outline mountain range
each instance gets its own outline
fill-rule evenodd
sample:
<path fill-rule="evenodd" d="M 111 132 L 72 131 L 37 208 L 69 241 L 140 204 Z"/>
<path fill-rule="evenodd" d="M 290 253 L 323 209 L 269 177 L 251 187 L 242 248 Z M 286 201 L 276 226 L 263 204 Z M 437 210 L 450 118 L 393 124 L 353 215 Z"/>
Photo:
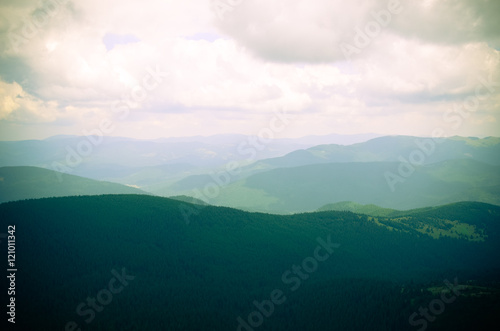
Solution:
<path fill-rule="evenodd" d="M 452 138 L 343 136 L 311 137 L 277 140 L 257 148 L 258 137 L 234 135 L 174 138 L 143 141 L 125 138 L 93 137 L 57 136 L 41 141 L 0 142 L 0 229 L 0 247 L 15 246 L 15 281 L 17 325 L 22 330 L 238 330 L 242 331 L 265 330 L 457 330 L 486 329 L 497 320 L 500 297 L 500 138 Z M 3 288 L 12 287 L 12 280 L 4 277 Z"/>
<path fill-rule="evenodd" d="M 438 138 L 399 136 L 386 136 L 348 145 L 329 144 L 294 150 L 299 144 L 326 139 L 367 139 L 368 136 L 345 137 L 341 136 L 309 137 L 297 140 L 277 140 L 258 153 L 262 156 L 272 154 L 283 156 L 251 160 L 245 159 L 245 155 L 234 156 L 238 153 L 237 141 L 245 141 L 248 136 L 230 135 L 226 136 L 176 138 L 162 139 L 155 141 L 141 141 L 124 138 L 103 138 L 103 142 L 87 157 L 81 157 L 81 163 L 73 167 L 64 166 L 64 154 L 68 146 L 77 144 L 85 137 L 61 136 L 39 141 L 0 142 L 0 165 L 12 164 L 48 167 L 52 164 L 60 164 L 54 170 L 69 174 L 81 173 L 83 177 L 116 183 L 128 186 L 114 186 L 117 190 L 73 190 L 81 194 L 132 192 L 133 188 L 159 196 L 189 196 L 209 204 L 239 208 L 246 210 L 287 214 L 288 213 L 314 211 L 325 205 L 346 201 L 362 204 L 373 204 L 383 208 L 406 210 L 463 201 L 476 201 L 500 205 L 500 138 L 489 137 L 481 139 L 460 137 Z M 24 193 L 2 201 L 33 197 L 62 196 L 70 193 L 53 194 L 63 187 L 49 188 L 56 182 L 46 182 L 40 170 L 30 175 L 34 189 L 24 186 L 19 191 Z M 183 153 L 183 157 L 161 159 L 170 152 Z M 31 195 L 42 187 L 47 190 L 46 194 Z M 3 189 L 2 196 L 14 194 Z M 208 151 L 212 161 L 204 161 Z"/>

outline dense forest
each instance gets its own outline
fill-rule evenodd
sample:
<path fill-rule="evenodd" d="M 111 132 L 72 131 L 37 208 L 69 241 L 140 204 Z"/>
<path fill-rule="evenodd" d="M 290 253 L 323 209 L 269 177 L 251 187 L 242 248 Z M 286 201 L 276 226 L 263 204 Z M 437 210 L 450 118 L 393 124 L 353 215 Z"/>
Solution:
<path fill-rule="evenodd" d="M 344 211 L 328 211 L 285 216 L 245 212 L 229 208 L 194 205 L 182 201 L 142 195 L 108 195 L 38 199 L 0 204 L 0 226 L 6 230 L 8 225 L 16 225 L 17 292 L 16 328 L 30 330 L 351 330 L 459 330 L 482 329 L 494 322 L 500 307 L 500 207 L 481 203 L 462 203 L 405 212 L 389 217 L 376 217 Z M 188 221 L 182 211 L 187 208 L 193 211 Z"/>

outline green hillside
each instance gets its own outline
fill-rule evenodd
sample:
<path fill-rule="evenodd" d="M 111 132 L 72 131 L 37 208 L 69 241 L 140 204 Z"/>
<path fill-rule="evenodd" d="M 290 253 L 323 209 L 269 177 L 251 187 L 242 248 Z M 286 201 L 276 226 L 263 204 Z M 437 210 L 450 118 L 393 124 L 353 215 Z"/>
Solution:
<path fill-rule="evenodd" d="M 394 192 L 384 176 L 389 171 L 397 175 L 399 163 L 373 162 L 339 163 L 318 164 L 298 167 L 275 169 L 256 174 L 221 188 L 218 196 L 208 202 L 212 204 L 221 205 L 250 210 L 278 213 L 302 212 L 316 210 L 327 204 L 345 201 L 351 201 L 361 204 L 373 204 L 385 208 L 403 210 L 433 206 L 462 201 L 477 201 L 500 205 L 500 166 L 495 166 L 471 160 L 448 160 L 443 162 L 417 167 L 414 173 L 394 185 Z M 183 192 L 183 194 L 192 194 L 194 188 Z M 199 183 L 198 190 L 202 190 L 203 186 Z"/>
<path fill-rule="evenodd" d="M 318 212 L 325 211 L 348 211 L 356 213 L 369 215 L 374 216 L 388 216 L 397 212 L 395 209 L 384 208 L 377 206 L 373 204 L 365 205 L 350 201 L 344 201 L 325 205 L 317 210 Z"/>
<path fill-rule="evenodd" d="M 333 204 L 328 204 L 319 209 L 318 212 L 325 211 L 347 211 L 372 216 L 367 219 L 390 230 L 398 229 L 404 231 L 411 231 L 415 230 L 421 233 L 426 234 L 434 238 L 447 237 L 459 238 L 467 240 L 478 241 L 484 241 L 487 237 L 485 230 L 484 224 L 478 223 L 476 219 L 488 219 L 488 215 L 491 211 L 491 205 L 477 202 L 461 202 L 440 206 L 415 209 L 403 211 L 392 209 L 382 208 L 375 205 L 363 205 L 352 202 L 341 202 Z"/>
<path fill-rule="evenodd" d="M 24 166 L 18 167 L 0 167 L 0 203 L 8 201 L 49 197 L 56 197 L 80 195 L 124 194 L 149 194 L 138 189 L 119 184 L 93 180 L 85 178 L 57 172 L 41 168 Z"/>
<path fill-rule="evenodd" d="M 325 211 L 349 211 L 355 213 L 373 216 L 389 217 L 412 216 L 424 217 L 428 216 L 430 217 L 438 215 L 443 218 L 454 219 L 465 219 L 469 222 L 473 222 L 473 219 L 468 218 L 472 209 L 474 216 L 486 217 L 483 212 L 488 208 L 484 208 L 485 204 L 478 202 L 461 202 L 431 207 L 427 207 L 408 210 L 400 210 L 384 208 L 372 204 L 370 205 L 363 205 L 350 201 L 337 202 L 339 203 L 328 204 L 318 209 L 318 212 Z"/>
<path fill-rule="evenodd" d="M 179 201 L 143 195 L 112 195 L 56 198 L 11 202 L 0 204 L 0 227 L 15 226 L 17 272 L 16 276 L 17 328 L 24 330 L 69 330 L 77 326 L 84 330 L 236 330 L 241 320 L 249 322 L 249 316 L 258 316 L 260 306 L 265 315 L 258 327 L 264 330 L 416 330 L 409 323 L 410 316 L 435 298 L 436 289 L 455 278 L 462 294 L 430 328 L 435 326 L 442 330 L 469 330 L 472 326 L 481 329 L 496 319 L 494 302 L 499 302 L 498 287 L 493 280 L 498 279 L 500 267 L 500 207 L 475 203 L 466 203 L 429 210 L 426 215 L 403 218 L 373 218 L 348 212 L 322 212 L 283 216 L 245 212 L 233 209 L 208 206 L 202 208 Z M 434 228 L 446 231 L 449 221 L 474 230 L 483 240 L 462 236 L 436 238 L 420 229 L 420 224 L 431 224 Z M 186 222 L 181 208 L 197 210 Z M 278 301 L 270 309 L 269 300 Z M 439 218 L 448 214 L 452 219 Z"/>

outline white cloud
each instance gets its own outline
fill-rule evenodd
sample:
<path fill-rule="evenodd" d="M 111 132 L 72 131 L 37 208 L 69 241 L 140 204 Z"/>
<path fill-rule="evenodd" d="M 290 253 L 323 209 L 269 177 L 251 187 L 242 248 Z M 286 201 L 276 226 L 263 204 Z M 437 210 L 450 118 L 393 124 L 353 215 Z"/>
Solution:
<path fill-rule="evenodd" d="M 480 75 L 500 82 L 500 52 L 495 49 L 498 33 L 492 32 L 498 24 L 492 13 L 496 2 L 462 0 L 413 2 L 401 1 L 403 13 L 391 16 L 391 22 L 350 62 L 345 61 L 339 46 L 342 42 L 353 42 L 356 27 L 364 28 L 373 19 L 372 12 L 386 10 L 390 1 L 292 0 L 284 1 L 244 0 L 220 20 L 208 1 L 147 1 L 90 0 L 83 2 L 69 1 L 16 51 L 0 47 L 1 102 L 0 121 L 53 123 L 53 134 L 70 131 L 80 135 L 83 127 L 91 127 L 105 117 L 113 117 L 109 107 L 143 83 L 148 67 L 170 72 L 158 87 L 148 92 L 146 98 L 128 119 L 117 125 L 116 134 L 140 137 L 258 131 L 275 110 L 284 110 L 298 114 L 297 126 L 290 128 L 289 135 L 339 132 L 346 133 L 372 132 L 426 134 L 431 126 L 441 125 L 443 111 L 474 93 Z M 35 0 L 0 5 L 0 40 L 7 44 L 9 32 L 21 33 L 23 20 L 41 12 Z M 461 127 L 464 133 L 479 135 L 484 132 L 498 136 L 499 87 L 481 106 L 481 110 Z M 133 42 L 123 42 L 107 48 L 103 41 L 110 36 L 134 36 Z"/>
<path fill-rule="evenodd" d="M 50 122 L 57 119 L 57 111 L 58 105 L 56 101 L 43 101 L 25 92 L 19 84 L 15 83 L 10 84 L 0 81 L 0 120 L 6 120 L 16 122 L 30 123 L 45 122 Z"/>

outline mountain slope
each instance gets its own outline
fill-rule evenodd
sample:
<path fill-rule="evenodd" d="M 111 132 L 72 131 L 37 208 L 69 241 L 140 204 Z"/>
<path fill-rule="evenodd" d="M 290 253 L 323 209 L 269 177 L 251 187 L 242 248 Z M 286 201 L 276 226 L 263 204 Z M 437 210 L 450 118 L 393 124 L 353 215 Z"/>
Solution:
<path fill-rule="evenodd" d="M 315 146 L 308 149 L 295 151 L 281 157 L 262 160 L 246 168 L 246 172 L 285 167 L 292 167 L 315 164 L 338 162 L 398 162 L 400 157 L 408 159 L 412 152 L 421 151 L 425 153 L 424 165 L 452 159 L 470 159 L 494 165 L 500 165 L 500 138 L 490 137 L 481 139 L 477 138 L 471 138 L 457 137 L 432 139 L 428 138 L 405 136 L 386 136 L 372 139 L 366 142 L 345 146 L 332 144 Z"/>
<path fill-rule="evenodd" d="M 226 135 L 163 138 L 154 140 L 141 140 L 121 137 L 73 136 L 60 135 L 43 140 L 11 141 L 0 141 L 0 166 L 34 166 L 52 169 L 53 161 L 72 169 L 72 174 L 100 180 L 114 178 L 119 180 L 123 177 L 137 174 L 142 181 L 145 174 L 140 173 L 140 168 L 171 165 L 183 166 L 185 171 L 191 171 L 196 168 L 216 167 L 224 165 L 229 160 L 244 161 L 249 155 L 239 151 L 241 147 L 249 146 L 249 140 L 257 137 L 242 135 Z M 351 143 L 365 141 L 378 135 L 368 134 L 366 135 L 344 135 L 314 136 L 292 139 L 275 139 L 271 141 L 254 156 L 258 159 L 280 156 L 300 148 L 308 148 L 318 144 L 331 143 Z M 78 146 L 83 143 L 90 144 L 91 153 L 83 158 L 78 152 Z M 113 174 L 110 168 L 121 171 Z M 132 181 L 126 184 L 137 184 Z"/>
<path fill-rule="evenodd" d="M 230 160 L 245 164 L 250 163 L 247 159 L 249 155 L 244 153 L 253 152 L 255 148 L 245 148 L 254 137 L 242 135 L 218 135 L 206 137 L 199 136 L 191 137 L 167 138 L 152 140 L 141 140 L 119 137 L 100 137 L 94 136 L 84 137 L 61 135 L 42 140 L 12 141 L 0 141 L 0 166 L 35 166 L 93 179 L 108 181 L 134 186 L 155 194 L 176 195 L 175 191 L 164 190 L 165 187 L 188 176 L 203 174 L 223 166 Z M 254 156 L 258 159 L 280 156 L 300 148 L 308 148 L 320 143 L 351 143 L 365 141 L 378 135 L 369 134 L 367 135 L 343 135 L 315 136 L 293 139 L 275 139 L 268 143 L 265 149 L 260 150 Z M 89 155 L 81 156 L 78 149 L 80 144 L 86 144 L 90 150 Z"/>
<path fill-rule="evenodd" d="M 10 201 L 48 197 L 55 197 L 79 195 L 123 194 L 149 194 L 138 189 L 114 183 L 98 181 L 72 175 L 64 174 L 49 170 L 35 167 L 22 166 L 20 167 L 4 167 L 0 168 L 0 203 Z"/>
<path fill-rule="evenodd" d="M 140 195 L 113 195 L 57 198 L 12 202 L 0 204 L 0 227 L 15 226 L 16 244 L 16 263 L 23 271 L 16 274 L 16 294 L 18 326 L 23 329 L 55 330 L 74 325 L 93 330 L 233 330 L 238 328 L 238 317 L 245 319 L 255 310 L 279 290 L 286 299 L 262 320 L 263 329 L 284 330 L 329 330 L 333 328 L 347 330 L 413 330 L 407 319 L 418 307 L 432 301 L 432 296 L 426 295 L 429 281 L 443 285 L 443 279 L 475 280 L 484 279 L 500 267 L 500 207 L 482 204 L 463 204 L 457 221 L 475 228 L 484 235 L 484 241 L 472 241 L 465 237 L 437 239 L 412 229 L 413 222 L 427 222 L 438 217 L 430 213 L 428 218 L 416 218 L 404 224 L 396 219 L 380 219 L 376 221 L 365 216 L 342 212 L 328 212 L 283 216 L 249 213 L 232 209 L 207 206 L 191 217 L 187 225 L 179 206 L 198 207 L 170 199 Z M 451 320 L 472 318 L 476 326 L 482 324 L 491 309 L 474 308 L 478 301 L 468 302 L 465 289 L 464 294 L 454 305 L 467 308 L 468 313 L 449 316 Z M 490 295 L 495 290 L 486 285 L 481 288 L 480 296 Z M 92 305 L 87 298 L 97 298 Z M 302 276 L 295 272 L 300 265 Z"/>
<path fill-rule="evenodd" d="M 249 210 L 281 213 L 300 212 L 315 210 L 326 204 L 344 201 L 351 201 L 362 204 L 373 204 L 386 208 L 405 210 L 462 201 L 477 201 L 500 205 L 500 167 L 486 164 L 471 160 L 449 160 L 443 162 L 417 167 L 414 173 L 393 185 L 394 191 L 384 175 L 389 171 L 397 175 L 398 163 L 375 162 L 339 163 L 318 164 L 291 168 L 281 168 L 259 173 L 221 188 L 220 193 L 215 198 L 207 200 L 210 203 Z M 203 186 L 189 188 L 202 190 Z M 182 194 L 193 194 L 193 191 L 187 191 Z"/>
<path fill-rule="evenodd" d="M 275 169 L 296 167 L 316 164 L 343 163 L 407 162 L 412 161 L 420 162 L 425 165 L 444 162 L 450 160 L 470 160 L 496 166 L 500 166 L 500 138 L 490 137 L 481 139 L 477 138 L 454 137 L 436 139 L 408 136 L 387 136 L 377 138 L 364 142 L 346 146 L 333 144 L 316 146 L 308 149 L 299 149 L 280 157 L 263 159 L 248 165 L 240 163 L 238 173 L 230 176 L 230 182 L 235 182 L 256 174 Z M 212 180 L 210 174 L 200 172 L 175 181 L 161 181 L 152 186 L 148 186 L 148 191 L 158 195 L 166 196 L 181 194 L 186 194 L 186 190 L 199 188 Z M 221 172 L 219 168 L 212 173 Z"/>
<path fill-rule="evenodd" d="M 318 212 L 325 211 L 349 211 L 355 213 L 364 214 L 374 216 L 389 216 L 399 211 L 394 209 L 384 208 L 377 206 L 373 204 L 365 205 L 350 201 L 343 201 L 341 202 L 327 204 L 323 206 L 317 210 Z"/>

